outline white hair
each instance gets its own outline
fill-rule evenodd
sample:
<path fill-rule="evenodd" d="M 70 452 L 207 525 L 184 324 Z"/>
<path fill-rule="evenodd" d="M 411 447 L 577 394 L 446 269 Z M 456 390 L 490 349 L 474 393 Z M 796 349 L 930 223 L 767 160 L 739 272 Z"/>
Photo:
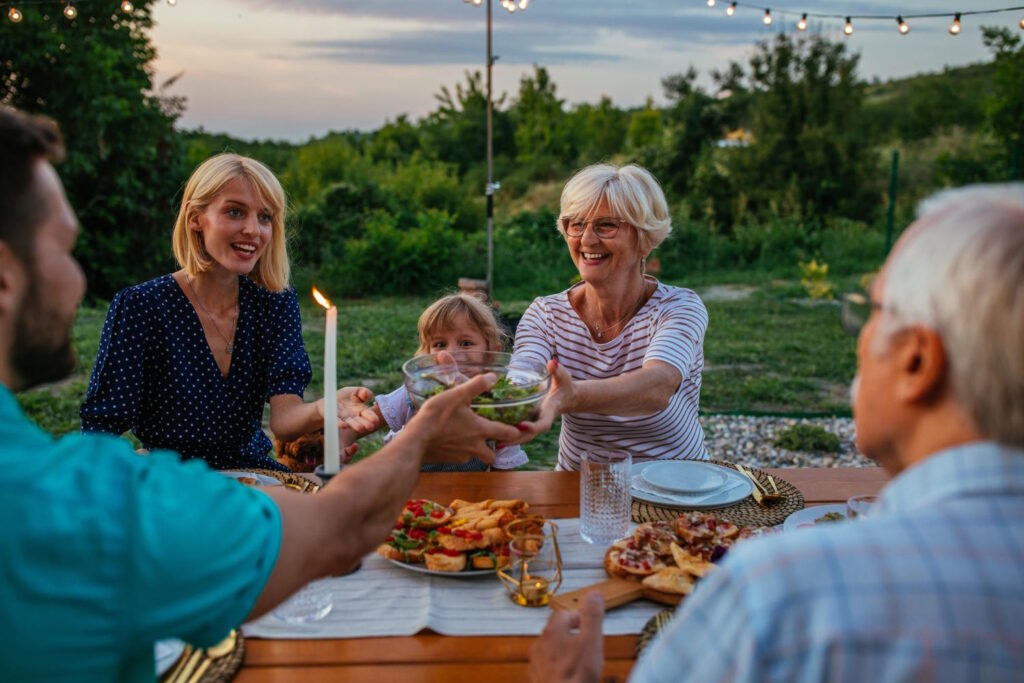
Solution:
<path fill-rule="evenodd" d="M 883 342 L 899 331 L 917 325 L 935 330 L 942 338 L 950 370 L 952 394 L 982 435 L 1008 445 L 1024 446 L 1024 183 L 975 185 L 939 193 L 919 204 L 917 223 L 904 236 L 888 260 L 880 294 L 883 313 L 879 339 Z"/>
<path fill-rule="evenodd" d="M 596 164 L 586 167 L 574 174 L 566 184 L 561 195 L 560 218 L 586 216 L 604 199 L 619 218 L 636 227 L 641 251 L 648 252 L 660 245 L 671 231 L 671 217 L 666 199 L 659 183 L 649 171 L 634 164 L 618 167 L 608 164 Z M 564 230 L 559 219 L 557 228 L 565 236 Z"/>

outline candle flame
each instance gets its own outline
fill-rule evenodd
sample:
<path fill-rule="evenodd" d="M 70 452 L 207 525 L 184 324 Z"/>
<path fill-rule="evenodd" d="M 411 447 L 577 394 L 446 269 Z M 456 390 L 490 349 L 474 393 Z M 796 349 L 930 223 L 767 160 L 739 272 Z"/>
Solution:
<path fill-rule="evenodd" d="M 317 303 L 326 309 L 331 308 L 331 304 L 330 300 L 325 297 L 314 285 L 312 289 L 312 294 Z"/>

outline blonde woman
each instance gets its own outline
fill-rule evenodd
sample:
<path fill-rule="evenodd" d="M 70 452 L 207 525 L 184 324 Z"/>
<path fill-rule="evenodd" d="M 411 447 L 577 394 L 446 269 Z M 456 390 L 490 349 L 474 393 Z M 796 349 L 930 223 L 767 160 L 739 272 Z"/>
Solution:
<path fill-rule="evenodd" d="M 286 441 L 323 426 L 324 400 L 308 404 L 302 398 L 312 373 L 302 339 L 300 313 L 295 290 L 289 286 L 289 266 L 284 228 L 286 204 L 281 184 L 263 164 L 232 153 L 212 157 L 197 168 L 187 183 L 173 233 L 173 252 L 181 269 L 116 293 L 108 312 L 86 398 L 80 410 L 83 431 L 121 434 L 129 430 L 148 448 L 176 449 L 184 458 L 203 458 L 212 468 L 284 468 L 270 456 L 271 442 L 262 429 L 263 404 L 270 402 L 270 430 Z M 345 428 L 368 430 L 376 426 L 374 413 L 361 404 L 373 395 L 367 389 L 344 389 L 338 392 L 336 408 Z"/>
<path fill-rule="evenodd" d="M 559 444 L 558 469 L 578 469 L 582 452 L 597 448 L 630 450 L 636 460 L 665 459 L 702 459 L 707 457 L 698 411 L 703 363 L 703 341 L 708 321 L 706 307 L 692 290 L 665 285 L 644 273 L 647 256 L 669 235 L 672 220 L 660 185 L 648 171 L 634 164 L 620 167 L 603 164 L 586 167 L 571 178 L 563 190 L 558 225 L 583 282 L 560 293 L 535 299 L 519 323 L 513 354 L 547 363 L 554 377 L 553 389 L 542 404 L 538 420 L 519 424 L 523 442 L 550 428 L 555 417 L 563 415 Z"/>

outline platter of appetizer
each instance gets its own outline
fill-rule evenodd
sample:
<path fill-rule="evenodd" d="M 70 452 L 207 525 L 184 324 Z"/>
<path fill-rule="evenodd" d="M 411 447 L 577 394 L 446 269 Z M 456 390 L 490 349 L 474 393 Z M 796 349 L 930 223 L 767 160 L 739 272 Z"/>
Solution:
<path fill-rule="evenodd" d="M 646 522 L 638 525 L 632 536 L 614 543 L 605 554 L 604 565 L 607 574 L 611 577 L 640 583 L 642 595 L 657 602 L 674 605 L 691 593 L 697 581 L 715 569 L 715 563 L 722 558 L 735 543 L 760 534 L 750 528 L 740 527 L 708 513 L 693 511 L 682 514 L 672 521 Z"/>
<path fill-rule="evenodd" d="M 497 568 L 509 562 L 507 525 L 515 521 L 533 516 L 527 514 L 528 503 L 521 500 L 490 500 L 471 502 L 458 499 L 447 505 L 424 499 L 417 499 L 406 503 L 391 533 L 377 549 L 377 553 L 399 567 L 419 573 L 453 577 L 465 577 L 495 574 Z"/>

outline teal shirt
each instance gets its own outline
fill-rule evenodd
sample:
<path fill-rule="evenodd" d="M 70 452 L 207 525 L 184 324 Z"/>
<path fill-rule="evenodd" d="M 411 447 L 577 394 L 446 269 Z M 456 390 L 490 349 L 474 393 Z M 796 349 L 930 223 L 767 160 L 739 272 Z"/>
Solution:
<path fill-rule="evenodd" d="M 135 453 L 128 442 L 115 437 L 77 434 L 55 439 L 27 420 L 8 389 L 0 386 L 0 636 L 0 671 L 4 680 L 154 681 L 153 645 L 156 640 L 174 637 L 202 646 L 216 643 L 247 617 L 270 575 L 281 545 L 281 519 L 275 503 L 262 493 L 212 472 L 200 461 L 180 462 L 175 453 L 157 452 L 145 458 Z"/>

